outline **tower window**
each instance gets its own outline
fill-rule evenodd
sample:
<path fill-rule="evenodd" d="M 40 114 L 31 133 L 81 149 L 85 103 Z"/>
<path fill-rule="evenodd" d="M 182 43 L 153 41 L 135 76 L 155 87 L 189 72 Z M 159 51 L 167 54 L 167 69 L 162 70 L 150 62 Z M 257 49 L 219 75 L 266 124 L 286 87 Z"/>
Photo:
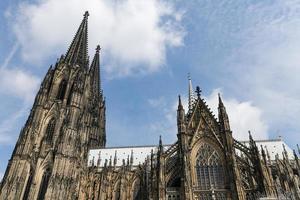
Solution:
<path fill-rule="evenodd" d="M 52 139 L 54 134 L 56 122 L 54 118 L 52 118 L 49 122 L 46 129 L 46 141 L 50 141 L 48 142 L 52 141 Z"/>
<path fill-rule="evenodd" d="M 38 197 L 38 198 L 36 199 L 41 200 L 45 199 L 46 192 L 48 187 L 49 182 L 51 173 L 49 169 L 47 169 L 44 173 L 41 181 Z"/>
<path fill-rule="evenodd" d="M 72 96 L 73 92 L 74 84 L 73 84 L 70 90 L 67 101 L 67 105 L 70 105 L 71 103 Z"/>
<path fill-rule="evenodd" d="M 59 100 L 63 100 L 64 98 L 67 86 L 67 82 L 64 80 L 62 80 L 59 86 L 59 89 L 57 95 L 57 99 Z"/>

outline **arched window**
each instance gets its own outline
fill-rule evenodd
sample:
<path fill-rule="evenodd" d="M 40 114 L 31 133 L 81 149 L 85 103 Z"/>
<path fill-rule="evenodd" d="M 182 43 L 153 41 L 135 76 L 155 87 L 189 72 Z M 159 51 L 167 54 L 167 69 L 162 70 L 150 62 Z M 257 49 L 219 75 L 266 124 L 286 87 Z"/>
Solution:
<path fill-rule="evenodd" d="M 28 200 L 29 192 L 30 192 L 30 188 L 32 183 L 33 173 L 32 169 L 30 169 L 29 174 L 26 185 L 24 194 L 23 199 L 24 200 Z"/>
<path fill-rule="evenodd" d="M 64 80 L 62 80 L 59 86 L 58 92 L 57 95 L 57 99 L 59 100 L 63 100 L 64 98 L 67 86 L 67 82 Z"/>
<path fill-rule="evenodd" d="M 40 200 L 44 200 L 45 198 L 46 193 L 48 186 L 51 174 L 51 172 L 49 168 L 46 170 L 45 171 L 42 178 L 39 191 L 38 196 L 38 198 L 36 199 Z"/>
<path fill-rule="evenodd" d="M 115 185 L 114 192 L 114 198 L 112 199 L 116 200 L 120 200 L 121 197 L 120 192 L 121 190 L 120 186 L 120 182 L 119 182 Z"/>
<path fill-rule="evenodd" d="M 74 89 L 74 84 L 73 84 L 70 90 L 67 101 L 67 105 L 70 105 L 71 103 L 73 91 L 74 90 L 73 87 Z"/>
<path fill-rule="evenodd" d="M 51 142 L 54 134 L 55 129 L 56 121 L 53 117 L 49 122 L 46 129 L 45 133 L 46 139 L 46 141 Z"/>
<path fill-rule="evenodd" d="M 209 145 L 207 144 L 203 144 L 200 148 L 197 154 L 196 164 L 195 169 L 196 167 L 197 182 L 199 187 L 203 190 L 220 189 L 225 188 L 225 184 L 224 167 L 222 161 L 218 152 Z"/>

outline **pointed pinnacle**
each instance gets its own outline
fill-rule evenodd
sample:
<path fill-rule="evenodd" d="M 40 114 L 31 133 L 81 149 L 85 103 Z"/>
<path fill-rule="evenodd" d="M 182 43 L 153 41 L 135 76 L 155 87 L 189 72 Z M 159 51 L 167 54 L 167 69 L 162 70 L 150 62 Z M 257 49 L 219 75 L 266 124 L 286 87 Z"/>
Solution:
<path fill-rule="evenodd" d="M 218 93 L 219 105 L 219 107 L 223 107 L 224 106 L 220 93 Z"/>
<path fill-rule="evenodd" d="M 182 96 L 178 95 L 178 110 L 183 108 L 182 104 L 181 97 Z"/>
<path fill-rule="evenodd" d="M 298 157 L 295 149 L 293 149 L 293 153 L 295 158 L 297 158 Z"/>
<path fill-rule="evenodd" d="M 101 49 L 100 45 L 97 45 L 96 49 L 95 49 L 97 54 L 99 54 L 99 53 Z"/>
<path fill-rule="evenodd" d="M 89 16 L 89 12 L 87 11 L 86 10 L 83 16 L 86 18 Z"/>
<path fill-rule="evenodd" d="M 159 139 L 159 146 L 162 146 L 162 138 L 160 134 Z"/>
<path fill-rule="evenodd" d="M 252 131 L 248 130 L 249 139 L 252 140 L 252 137 L 251 132 Z"/>

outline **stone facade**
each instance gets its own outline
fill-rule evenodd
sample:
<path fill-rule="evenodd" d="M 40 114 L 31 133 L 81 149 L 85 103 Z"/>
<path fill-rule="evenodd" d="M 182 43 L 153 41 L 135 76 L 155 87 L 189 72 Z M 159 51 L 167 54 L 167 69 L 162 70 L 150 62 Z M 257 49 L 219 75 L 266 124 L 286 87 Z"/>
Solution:
<path fill-rule="evenodd" d="M 281 158 L 271 159 L 268 151 L 265 147 L 258 148 L 249 132 L 249 146 L 237 141 L 233 138 L 227 113 L 221 98 L 219 96 L 218 120 L 212 113 L 202 98 L 199 86 L 194 93 L 190 80 L 189 93 L 189 108 L 186 113 L 179 98 L 177 113 L 177 140 L 173 145 L 163 146 L 161 138 L 158 145 L 150 151 L 143 162 L 136 163 L 133 150 L 129 156 L 118 161 L 117 150 L 115 156 L 101 161 L 101 155 L 97 158 L 93 157 L 90 163 L 88 161 L 90 152 L 94 149 L 105 149 L 106 138 L 105 123 L 105 103 L 100 82 L 100 64 L 99 55 L 100 49 L 98 45 L 90 67 L 87 52 L 87 33 L 88 13 L 86 12 L 79 28 L 66 54 L 61 57 L 55 65 L 50 67 L 42 83 L 27 121 L 19 137 L 0 186 L 0 200 L 20 199 L 25 200 L 59 199 L 124 200 L 218 200 L 232 199 L 237 200 L 252 200 L 264 197 L 271 197 L 275 199 L 295 199 L 300 200 L 299 178 L 300 172 L 300 162 L 295 151 L 292 158 L 284 148 Z"/>

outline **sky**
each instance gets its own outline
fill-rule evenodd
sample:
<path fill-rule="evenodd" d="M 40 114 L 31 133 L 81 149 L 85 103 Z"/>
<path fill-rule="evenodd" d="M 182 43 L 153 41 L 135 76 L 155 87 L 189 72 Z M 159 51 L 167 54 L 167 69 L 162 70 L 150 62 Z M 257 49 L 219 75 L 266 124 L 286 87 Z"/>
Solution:
<path fill-rule="evenodd" d="M 191 76 L 194 86 L 201 86 L 203 97 L 217 116 L 217 94 L 221 93 L 228 113 L 234 137 L 240 140 L 248 140 L 248 130 L 251 130 L 254 139 L 274 139 L 281 137 L 293 149 L 300 141 L 300 125 L 299 121 L 300 107 L 300 0 L 246 0 L 242 1 L 228 0 L 191 0 L 187 1 L 155 0 L 142 1 L 138 0 L 63 0 L 2 0 L 0 4 L 0 157 L 0 179 L 4 173 L 20 131 L 28 116 L 39 85 L 50 65 L 55 63 L 60 56 L 66 52 L 86 10 L 90 12 L 89 21 L 89 56 L 93 56 L 96 46 L 101 44 L 101 79 L 107 106 L 106 114 L 107 146 L 120 146 L 158 144 L 159 134 L 167 145 L 176 141 L 176 122 L 177 96 L 181 95 L 186 107 L 188 91 L 188 72 Z"/>

